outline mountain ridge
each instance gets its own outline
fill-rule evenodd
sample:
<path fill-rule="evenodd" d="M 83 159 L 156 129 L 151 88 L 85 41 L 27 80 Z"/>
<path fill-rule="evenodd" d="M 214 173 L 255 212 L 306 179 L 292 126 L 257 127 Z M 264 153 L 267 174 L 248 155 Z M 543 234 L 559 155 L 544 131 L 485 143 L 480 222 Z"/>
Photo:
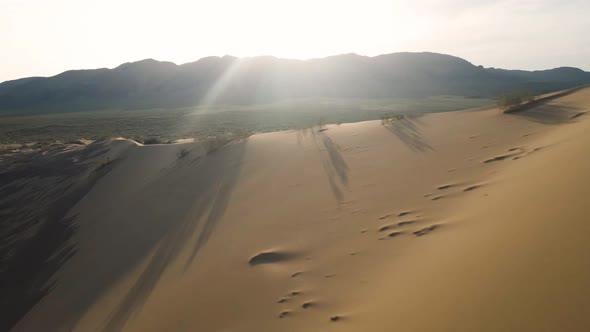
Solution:
<path fill-rule="evenodd" d="M 124 63 L 114 68 L 71 70 L 49 77 L 29 77 L 0 83 L 0 111 L 33 112 L 76 111 L 110 109 L 173 108 L 217 103 L 240 104 L 262 103 L 291 98 L 327 97 L 342 98 L 380 98 L 421 97 L 437 95 L 477 96 L 494 97 L 516 90 L 528 90 L 534 93 L 544 93 L 590 83 L 590 73 L 574 67 L 560 67 L 551 69 L 532 71 L 483 68 L 457 56 L 428 52 L 398 52 L 370 57 L 351 53 L 304 60 L 287 59 L 268 56 L 239 58 L 227 55 L 222 57 L 212 56 L 178 65 L 171 62 L 148 59 Z"/>

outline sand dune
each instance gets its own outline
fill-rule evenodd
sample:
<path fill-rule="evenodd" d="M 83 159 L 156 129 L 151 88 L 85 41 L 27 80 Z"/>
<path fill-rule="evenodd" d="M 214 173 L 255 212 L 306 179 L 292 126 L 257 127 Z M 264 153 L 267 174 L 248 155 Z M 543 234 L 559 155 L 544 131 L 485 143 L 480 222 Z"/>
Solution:
<path fill-rule="evenodd" d="M 142 146 L 123 140 L 101 143 L 101 153 L 85 157 L 89 168 L 77 173 L 80 179 L 90 179 L 100 158 L 113 161 L 64 215 L 77 229 L 64 241 L 74 252 L 57 265 L 52 287 L 14 327 L 14 331 L 398 331 L 586 331 L 590 321 L 585 312 L 590 305 L 590 243 L 585 236 L 590 233 L 588 198 L 590 194 L 590 121 L 584 112 L 590 111 L 590 87 L 520 112 L 505 115 L 498 109 L 431 114 L 383 123 L 379 121 L 326 126 L 325 130 L 305 130 L 254 135 L 207 154 L 198 141 L 173 145 Z M 190 152 L 180 158 L 179 149 Z"/>

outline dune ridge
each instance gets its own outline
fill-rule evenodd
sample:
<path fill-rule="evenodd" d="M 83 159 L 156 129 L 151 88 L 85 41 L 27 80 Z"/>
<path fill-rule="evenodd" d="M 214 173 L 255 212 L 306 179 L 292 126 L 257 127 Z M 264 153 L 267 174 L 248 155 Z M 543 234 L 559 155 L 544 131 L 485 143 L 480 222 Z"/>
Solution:
<path fill-rule="evenodd" d="M 586 152 L 590 139 L 590 123 L 584 114 L 590 107 L 590 88 L 584 88 L 515 114 L 504 114 L 498 109 L 441 113 L 382 122 L 330 125 L 320 132 L 314 129 L 253 135 L 208 154 L 197 142 L 174 145 L 142 146 L 120 141 L 113 159 L 118 160 L 67 213 L 78 228 L 67 242 L 77 250 L 51 278 L 54 287 L 14 326 L 14 331 L 44 330 L 174 331 L 394 331 L 584 331 L 590 320 L 584 313 L 590 298 L 587 233 L 590 158 Z M 190 151 L 184 158 L 177 156 L 180 147 Z"/>

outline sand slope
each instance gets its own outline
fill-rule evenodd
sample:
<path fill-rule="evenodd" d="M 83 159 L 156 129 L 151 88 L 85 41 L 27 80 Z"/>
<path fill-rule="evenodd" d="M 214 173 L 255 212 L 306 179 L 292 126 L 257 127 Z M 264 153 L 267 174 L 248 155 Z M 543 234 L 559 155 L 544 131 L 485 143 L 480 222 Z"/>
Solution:
<path fill-rule="evenodd" d="M 17 331 L 47 330 L 108 331 L 522 331 L 585 331 L 590 321 L 584 313 L 590 302 L 590 244 L 587 240 L 590 185 L 589 168 L 590 121 L 582 112 L 590 110 L 590 89 L 584 89 L 521 113 L 502 114 L 498 109 L 434 114 L 382 124 L 378 121 L 330 126 L 323 130 L 294 131 L 256 135 L 207 154 L 197 142 L 178 145 L 144 146 L 116 141 L 116 163 L 68 213 L 79 227 L 69 242 L 78 249 L 54 276 L 55 286 L 13 329 Z M 185 158 L 177 158 L 180 148 L 191 150 Z"/>

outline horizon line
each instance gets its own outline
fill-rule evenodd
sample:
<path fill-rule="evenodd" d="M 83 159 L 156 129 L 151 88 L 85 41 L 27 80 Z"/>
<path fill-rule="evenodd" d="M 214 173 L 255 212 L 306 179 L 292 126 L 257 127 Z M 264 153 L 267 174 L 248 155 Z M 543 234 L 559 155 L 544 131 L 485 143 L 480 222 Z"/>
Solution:
<path fill-rule="evenodd" d="M 103 69 L 108 70 L 114 70 L 124 65 L 138 63 L 151 60 L 160 63 L 169 63 L 177 66 L 181 66 L 195 63 L 208 58 L 216 58 L 220 59 L 227 58 L 242 59 L 265 58 L 273 58 L 279 60 L 299 61 L 301 62 L 326 59 L 328 58 L 344 56 L 356 56 L 364 58 L 378 58 L 376 57 L 398 54 L 431 54 L 442 55 L 457 58 L 465 61 L 473 65 L 478 67 L 480 66 L 485 69 L 496 69 L 514 71 L 523 71 L 530 72 L 551 70 L 563 68 L 571 68 L 580 70 L 584 72 L 589 72 L 579 67 L 567 66 L 560 66 L 551 68 L 527 70 L 527 69 L 492 67 L 485 67 L 475 64 L 464 58 L 450 54 L 430 51 L 398 51 L 400 52 L 385 53 L 372 56 L 367 55 L 363 55 L 353 52 L 329 55 L 321 57 L 295 58 L 282 57 L 271 55 L 262 55 L 244 56 L 240 57 L 228 54 L 220 56 L 217 55 L 205 56 L 193 61 L 182 63 L 177 63 L 172 61 L 162 60 L 158 60 L 152 57 L 133 61 L 124 62 L 114 67 L 105 67 L 85 68 L 69 69 L 54 75 L 48 76 L 28 76 L 2 81 L 0 81 L 0 85 L 9 82 L 17 81 L 25 79 L 44 78 L 50 78 L 58 76 L 71 71 L 84 71 L 99 70 Z"/>

